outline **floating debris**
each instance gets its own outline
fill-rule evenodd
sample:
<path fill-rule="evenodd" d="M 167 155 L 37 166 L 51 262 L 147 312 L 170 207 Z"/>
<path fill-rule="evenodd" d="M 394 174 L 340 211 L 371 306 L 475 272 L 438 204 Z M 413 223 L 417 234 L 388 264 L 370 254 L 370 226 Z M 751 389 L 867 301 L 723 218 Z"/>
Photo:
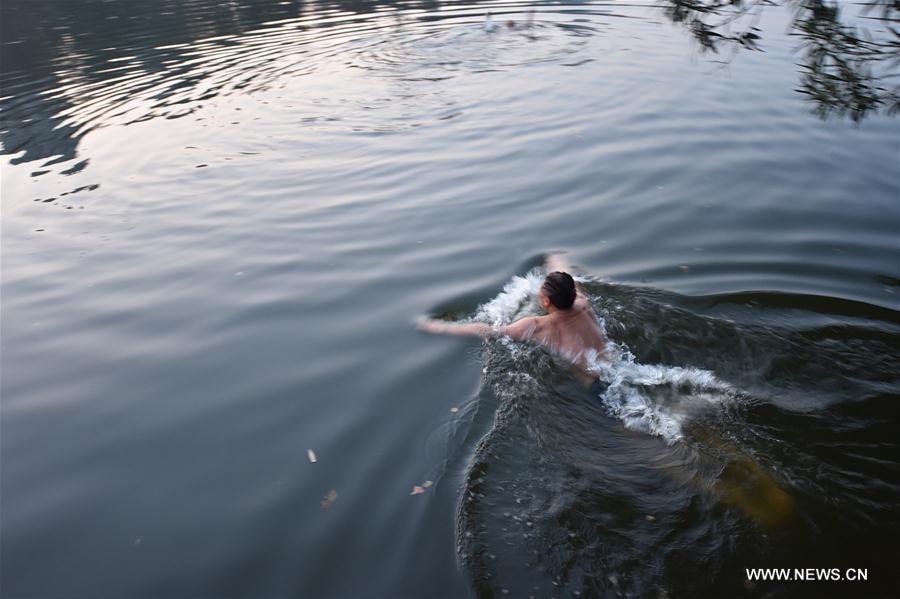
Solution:
<path fill-rule="evenodd" d="M 307 451 L 307 455 L 310 463 L 316 463 L 317 461 L 317 457 L 315 453 L 312 449 L 308 449 Z"/>
<path fill-rule="evenodd" d="M 656 520 L 655 516 L 651 515 L 647 515 L 645 518 L 648 522 L 652 522 L 656 521 Z"/>
<path fill-rule="evenodd" d="M 328 510 L 335 502 L 338 497 L 337 491 L 332 489 L 326 495 L 323 499 L 320 504 L 322 509 Z"/>
<path fill-rule="evenodd" d="M 434 482 L 430 480 L 426 480 L 419 485 L 415 485 L 410 495 L 416 495 L 421 494 L 426 492 L 426 490 L 433 486 Z"/>
<path fill-rule="evenodd" d="M 459 410 L 459 408 L 457 407 L 452 407 L 451 409 L 450 407 L 450 412 L 453 413 L 457 413 Z"/>

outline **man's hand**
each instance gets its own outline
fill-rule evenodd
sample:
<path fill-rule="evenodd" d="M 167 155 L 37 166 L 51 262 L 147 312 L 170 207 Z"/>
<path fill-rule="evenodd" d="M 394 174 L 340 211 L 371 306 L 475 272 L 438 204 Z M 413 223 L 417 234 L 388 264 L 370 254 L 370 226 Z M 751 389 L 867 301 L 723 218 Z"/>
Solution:
<path fill-rule="evenodd" d="M 550 253 L 545 260 L 545 270 L 547 274 L 557 271 L 562 272 L 570 272 L 571 267 L 563 257 L 563 253 Z"/>
<path fill-rule="evenodd" d="M 438 334 L 446 333 L 452 325 L 449 322 L 422 316 L 416 320 L 416 328 L 429 333 Z"/>

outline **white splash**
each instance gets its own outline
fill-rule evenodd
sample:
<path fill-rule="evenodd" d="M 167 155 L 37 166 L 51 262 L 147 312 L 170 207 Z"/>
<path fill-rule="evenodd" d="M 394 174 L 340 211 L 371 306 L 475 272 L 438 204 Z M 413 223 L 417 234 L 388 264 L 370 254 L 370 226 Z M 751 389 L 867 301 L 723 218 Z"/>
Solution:
<path fill-rule="evenodd" d="M 475 320 L 489 323 L 495 327 L 508 324 L 523 317 L 540 314 L 537 296 L 543 281 L 544 276 L 541 270 L 536 268 L 531 270 L 525 276 L 515 276 L 506 284 L 501 292 L 493 299 L 479 307 L 474 318 Z"/>
<path fill-rule="evenodd" d="M 698 368 L 639 364 L 627 348 L 610 341 L 606 348 L 606 358 L 601 358 L 594 352 L 586 358 L 589 370 L 609 385 L 600 398 L 608 414 L 620 420 L 629 429 L 661 437 L 671 444 L 683 438 L 683 424 L 699 411 L 735 397 L 733 388 L 709 371 Z M 473 319 L 497 326 L 508 324 L 522 317 L 541 314 L 536 297 L 545 276 L 540 269 L 533 269 L 523 276 L 514 276 L 496 297 L 479 307 Z M 601 317 L 598 322 L 605 334 L 605 323 Z M 512 341 L 504 344 L 514 348 Z"/>
<path fill-rule="evenodd" d="M 634 362 L 629 352 L 626 359 L 614 359 L 602 365 L 598 364 L 594 370 L 609 385 L 600 398 L 607 412 L 612 416 L 622 421 L 627 428 L 637 431 L 662 437 L 670 444 L 683 438 L 683 424 L 700 411 L 734 397 L 731 386 L 717 378 L 712 372 L 700 369 L 661 365 L 647 365 Z"/>
<path fill-rule="evenodd" d="M 488 11 L 486 15 L 485 20 L 483 24 L 483 31 L 490 33 L 496 32 L 497 26 L 494 22 L 490 11 Z"/>

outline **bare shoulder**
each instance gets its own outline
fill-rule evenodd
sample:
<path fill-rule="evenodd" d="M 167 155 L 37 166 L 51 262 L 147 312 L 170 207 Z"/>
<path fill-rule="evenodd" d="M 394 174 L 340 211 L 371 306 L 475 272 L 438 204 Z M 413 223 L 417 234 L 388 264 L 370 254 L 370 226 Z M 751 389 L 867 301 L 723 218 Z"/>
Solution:
<path fill-rule="evenodd" d="M 574 305 L 575 308 L 581 312 L 585 312 L 591 315 L 594 315 L 594 311 L 587 297 L 582 290 L 578 287 L 578 291 Z"/>
<path fill-rule="evenodd" d="M 517 340 L 524 340 L 532 338 L 541 326 L 541 316 L 534 316 L 521 319 L 503 328 L 503 333 Z"/>

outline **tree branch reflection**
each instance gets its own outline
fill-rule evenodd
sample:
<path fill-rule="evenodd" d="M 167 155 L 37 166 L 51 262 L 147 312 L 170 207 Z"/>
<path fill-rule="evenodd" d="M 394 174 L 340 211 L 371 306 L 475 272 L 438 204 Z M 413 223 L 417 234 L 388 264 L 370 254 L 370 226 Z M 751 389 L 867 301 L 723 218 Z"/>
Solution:
<path fill-rule="evenodd" d="M 801 41 L 796 49 L 801 59 L 798 65 L 800 76 L 798 91 L 812 103 L 814 112 L 824 119 L 832 115 L 847 116 L 858 122 L 870 113 L 880 111 L 893 115 L 900 112 L 900 31 L 893 24 L 900 23 L 900 0 L 876 0 L 863 6 L 858 18 L 870 20 L 882 28 L 876 37 L 866 28 L 847 23 L 841 6 L 821 0 L 785 0 L 785 7 L 793 11 L 790 35 L 798 37 Z M 703 52 L 725 55 L 724 62 L 729 62 L 742 49 L 761 50 L 761 30 L 757 26 L 763 9 L 778 3 L 768 0 L 666 0 L 662 11 L 671 20 L 684 26 L 691 34 Z"/>

